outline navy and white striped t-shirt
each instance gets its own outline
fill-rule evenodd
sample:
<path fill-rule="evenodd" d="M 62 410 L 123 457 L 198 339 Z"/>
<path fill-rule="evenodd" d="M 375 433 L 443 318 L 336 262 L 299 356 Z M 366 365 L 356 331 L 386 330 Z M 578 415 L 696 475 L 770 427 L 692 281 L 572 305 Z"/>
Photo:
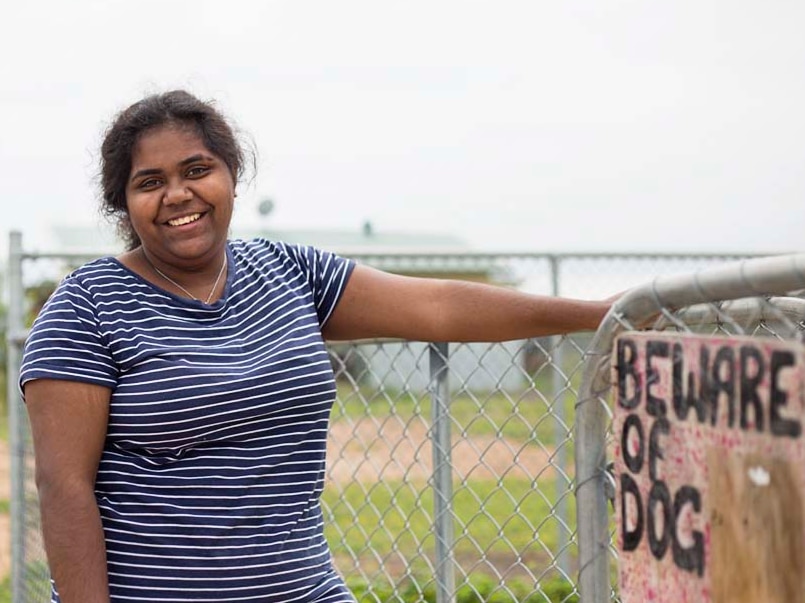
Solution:
<path fill-rule="evenodd" d="M 325 539 L 319 497 L 323 487 L 328 419 L 335 395 L 334 376 L 320 332 L 343 292 L 354 263 L 321 250 L 260 240 L 228 242 L 228 275 L 224 297 L 211 305 L 179 297 L 148 283 L 112 257 L 95 260 L 66 277 L 41 312 L 26 343 L 19 384 L 43 377 L 106 385 L 112 390 L 108 432 L 94 487 L 105 531 L 111 597 L 113 602 L 354 602 L 332 565 Z"/>

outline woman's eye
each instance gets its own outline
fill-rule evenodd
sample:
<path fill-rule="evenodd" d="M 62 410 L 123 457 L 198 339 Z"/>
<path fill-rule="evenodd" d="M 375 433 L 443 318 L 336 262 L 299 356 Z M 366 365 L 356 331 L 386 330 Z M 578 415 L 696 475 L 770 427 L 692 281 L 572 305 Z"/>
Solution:
<path fill-rule="evenodd" d="M 144 189 L 149 189 L 154 188 L 160 184 L 159 180 L 155 178 L 150 178 L 141 182 L 140 187 Z"/>
<path fill-rule="evenodd" d="M 200 176 L 208 172 L 209 168 L 206 166 L 193 166 L 188 170 L 187 175 L 190 177 L 195 177 Z"/>

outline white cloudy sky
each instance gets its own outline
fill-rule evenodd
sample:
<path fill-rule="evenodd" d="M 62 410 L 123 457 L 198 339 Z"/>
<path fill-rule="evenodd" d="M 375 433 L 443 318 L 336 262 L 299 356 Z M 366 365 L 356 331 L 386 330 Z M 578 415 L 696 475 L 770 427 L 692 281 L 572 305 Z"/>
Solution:
<path fill-rule="evenodd" d="M 535 0 L 126 0 L 5 2 L 0 17 L 0 186 L 0 235 L 19 228 L 28 242 L 40 243 L 52 223 L 95 224 L 95 161 L 100 135 L 112 114 L 146 93 L 180 86 L 216 100 L 255 141 L 260 152 L 258 177 L 240 192 L 237 221 L 255 221 L 257 199 L 272 196 L 278 206 L 271 219 L 276 228 L 350 229 L 370 219 L 378 231 L 442 232 L 463 238 L 479 250 L 680 250 L 799 251 L 805 227 L 805 34 L 805 4 L 791 0 L 605 0 L 546 2 Z"/>

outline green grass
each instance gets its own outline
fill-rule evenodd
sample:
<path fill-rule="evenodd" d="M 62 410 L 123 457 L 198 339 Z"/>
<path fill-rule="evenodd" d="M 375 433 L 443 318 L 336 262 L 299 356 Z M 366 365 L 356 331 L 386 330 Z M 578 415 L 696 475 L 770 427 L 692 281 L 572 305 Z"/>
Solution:
<path fill-rule="evenodd" d="M 8 427 L 7 385 L 5 366 L 0 371 L 0 438 L 7 443 L 9 438 Z M 1 579 L 0 586 L 0 603 L 11 603 L 11 579 L 10 574 Z M 6 514 L 10 514 L 10 500 L 0 500 L 0 513 Z"/>
<path fill-rule="evenodd" d="M 25 601 L 41 601 L 50 600 L 50 578 L 47 566 L 44 561 L 34 561 L 27 564 L 25 568 L 25 577 L 22 586 L 22 596 Z M 12 603 L 12 595 L 11 576 L 7 575 L 0 583 L 0 603 Z"/>
<path fill-rule="evenodd" d="M 328 488 L 323 496 L 327 525 L 325 530 L 335 558 L 342 561 L 347 574 L 354 568 L 354 559 L 360 559 L 361 567 L 371 568 L 380 560 L 403 559 L 406 574 L 425 576 L 432 572 L 428 560 L 433 558 L 435 543 L 433 524 L 433 490 L 425 485 L 399 482 L 380 482 L 369 485 L 353 483 L 340 492 Z M 553 499 L 552 484 L 541 484 L 538 492 L 531 481 L 523 479 L 504 479 L 499 482 L 475 480 L 455 487 L 453 504 L 455 543 L 455 556 L 472 568 L 482 557 L 508 564 L 522 558 L 534 573 L 539 574 L 550 560 L 544 548 L 556 551 L 560 525 L 552 518 L 550 505 L 545 498 Z M 569 513 L 572 518 L 575 513 L 573 501 L 569 499 Z"/>
<path fill-rule="evenodd" d="M 6 372 L 4 366 L 0 372 L 0 437 L 3 441 L 8 442 L 8 413 L 6 381 Z M 11 603 L 11 577 L 10 574 L 2 578 L 2 582 L 0 582 L 0 603 Z M 0 500 L 0 513 L 5 514 L 10 514 L 10 500 Z"/>
<path fill-rule="evenodd" d="M 577 603 L 579 599 L 575 589 L 566 581 L 557 577 L 546 579 L 537 590 L 525 580 L 508 580 L 505 585 L 487 575 L 470 575 L 465 583 L 458 587 L 454 597 L 457 603 Z M 348 580 L 347 584 L 359 603 L 436 603 L 437 599 L 435 587 L 432 583 L 421 584 L 413 579 L 395 586 L 383 581 L 371 583 L 361 580 Z"/>

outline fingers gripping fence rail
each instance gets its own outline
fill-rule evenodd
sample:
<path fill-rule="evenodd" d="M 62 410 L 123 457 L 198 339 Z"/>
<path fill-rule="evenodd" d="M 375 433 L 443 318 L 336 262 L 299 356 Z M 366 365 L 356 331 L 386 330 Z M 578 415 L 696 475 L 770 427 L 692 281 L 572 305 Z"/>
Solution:
<path fill-rule="evenodd" d="M 584 393 L 579 411 L 583 423 L 573 438 L 574 413 L 585 357 L 589 375 L 592 363 L 607 363 L 605 335 L 599 333 L 590 355 L 590 334 L 491 345 L 388 341 L 361 341 L 330 344 L 329 350 L 337 384 L 337 399 L 331 415 L 326 486 L 322 501 L 334 561 L 361 603 L 421 601 L 451 602 L 494 601 L 539 603 L 576 600 L 579 568 L 586 598 L 611 592 L 608 576 L 600 572 L 612 562 L 602 467 L 609 418 L 601 397 Z M 486 280 L 544 294 L 599 298 L 663 273 L 682 273 L 730 260 L 736 256 L 676 255 L 516 254 L 352 255 L 358 260 L 392 272 Z M 60 273 L 100 254 L 25 253 L 19 233 L 12 233 L 7 277 L 9 294 L 7 372 L 12 489 L 12 586 L 14 603 L 48 601 L 48 572 L 41 540 L 31 441 L 24 409 L 17 392 L 17 374 L 30 308 L 25 302 L 26 288 L 37 284 L 23 273 L 23 264 L 58 264 Z M 607 320 L 607 329 L 624 328 L 643 319 L 631 317 L 635 306 L 643 317 L 657 311 L 644 294 L 629 294 Z M 661 313 L 675 329 L 682 323 L 682 314 L 668 309 Z M 716 305 L 715 318 L 728 324 L 726 311 Z M 578 503 L 573 496 L 579 474 Z"/>
<path fill-rule="evenodd" d="M 805 284 L 805 254 L 749 260 L 679 276 L 661 277 L 630 291 L 618 301 L 602 323 L 585 355 L 585 364 L 579 394 L 575 428 L 578 525 L 579 577 L 578 584 L 584 603 L 602 603 L 619 598 L 611 582 L 618 554 L 614 548 L 609 500 L 614 497 L 615 482 L 608 469 L 612 417 L 609 396 L 612 381 L 610 356 L 614 338 L 624 331 L 646 330 L 729 335 L 748 335 L 801 341 L 805 322 L 805 301 L 801 298 Z"/>

